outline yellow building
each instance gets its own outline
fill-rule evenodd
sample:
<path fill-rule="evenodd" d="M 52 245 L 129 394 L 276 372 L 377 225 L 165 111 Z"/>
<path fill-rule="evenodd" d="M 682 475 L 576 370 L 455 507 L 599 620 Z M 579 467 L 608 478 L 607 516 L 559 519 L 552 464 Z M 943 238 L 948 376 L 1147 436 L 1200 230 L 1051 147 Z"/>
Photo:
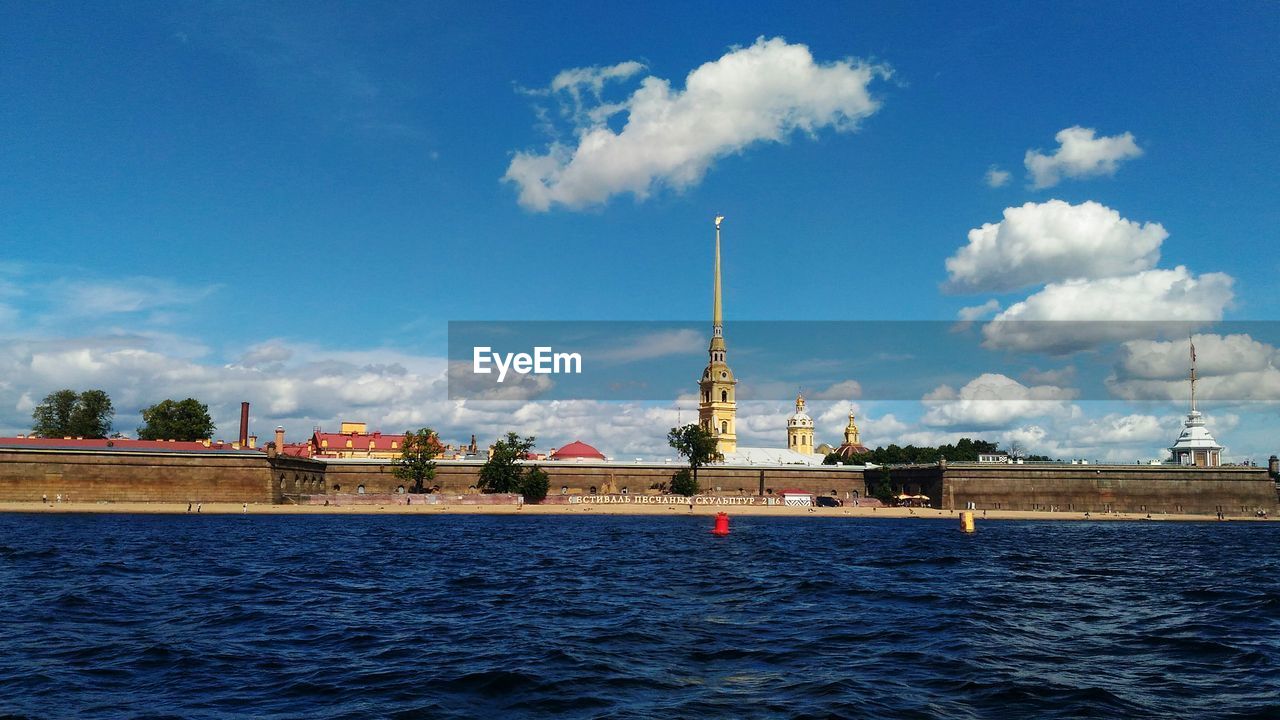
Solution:
<path fill-rule="evenodd" d="M 705 429 L 713 433 L 717 439 L 717 451 L 724 455 L 737 450 L 735 389 L 736 380 L 726 362 L 726 346 L 723 334 L 722 302 L 721 293 L 720 227 L 724 218 L 718 215 L 715 220 L 716 236 L 715 245 L 713 303 L 713 328 L 709 351 L 709 361 L 700 381 L 699 423 Z"/>
<path fill-rule="evenodd" d="M 808 456 L 814 453 L 814 421 L 805 411 L 805 401 L 802 394 L 798 394 L 796 401 L 796 412 L 788 418 L 787 427 L 788 449 Z"/>

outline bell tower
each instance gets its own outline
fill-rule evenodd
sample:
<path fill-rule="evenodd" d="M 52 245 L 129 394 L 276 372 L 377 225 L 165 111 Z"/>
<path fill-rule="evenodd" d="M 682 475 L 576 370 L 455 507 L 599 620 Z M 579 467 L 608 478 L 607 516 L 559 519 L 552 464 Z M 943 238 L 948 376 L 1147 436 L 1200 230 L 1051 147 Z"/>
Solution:
<path fill-rule="evenodd" d="M 715 244 L 713 294 L 713 323 L 712 336 L 709 347 L 709 362 L 700 380 L 699 424 L 717 437 L 717 451 L 723 454 L 734 452 L 736 448 L 736 405 L 735 392 L 736 380 L 726 362 L 726 346 L 723 334 L 723 320 L 722 313 L 720 232 L 723 216 L 716 216 L 715 221 Z"/>
<path fill-rule="evenodd" d="M 809 455 L 813 454 L 814 422 L 805 410 L 806 403 L 801 393 L 796 400 L 796 411 L 788 420 L 787 426 L 788 444 L 789 449 L 802 454 Z"/>

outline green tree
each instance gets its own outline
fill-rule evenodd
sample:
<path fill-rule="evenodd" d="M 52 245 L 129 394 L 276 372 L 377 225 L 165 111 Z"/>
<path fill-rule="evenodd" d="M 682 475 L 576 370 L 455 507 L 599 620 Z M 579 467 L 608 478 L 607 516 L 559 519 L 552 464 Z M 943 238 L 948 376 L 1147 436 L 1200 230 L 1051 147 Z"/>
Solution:
<path fill-rule="evenodd" d="M 674 494 L 682 495 L 688 497 L 698 494 L 699 488 L 698 483 L 690 469 L 683 468 L 674 474 L 670 482 L 670 491 Z"/>
<path fill-rule="evenodd" d="M 550 484 L 548 474 L 538 466 L 528 466 L 520 483 L 521 493 L 524 497 L 525 502 L 534 504 L 539 503 L 548 495 Z"/>
<path fill-rule="evenodd" d="M 535 440 L 533 436 L 522 438 L 513 432 L 508 432 L 505 438 L 499 439 L 495 444 L 490 458 L 484 463 L 479 475 L 478 486 L 481 491 L 487 493 L 520 493 L 525 475 L 525 467 L 519 462 L 524 460 L 533 447 Z"/>
<path fill-rule="evenodd" d="M 886 505 L 892 504 L 893 499 L 892 482 L 890 471 L 886 466 L 869 470 L 864 474 L 866 490 L 866 494 L 879 500 Z"/>
<path fill-rule="evenodd" d="M 708 430 L 696 424 L 689 424 L 682 427 L 674 427 L 670 429 L 668 436 L 669 445 L 689 462 L 695 493 L 698 485 L 698 471 L 700 467 L 723 458 L 716 448 L 717 444 L 715 436 Z"/>
<path fill-rule="evenodd" d="M 41 437 L 52 438 L 70 437 L 105 438 L 110 434 L 114 409 L 109 397 L 103 390 L 90 390 L 78 393 L 70 388 L 49 393 L 33 412 L 33 434 Z"/>
<path fill-rule="evenodd" d="M 417 431 L 407 430 L 404 434 L 400 457 L 395 460 L 393 472 L 396 478 L 413 482 L 411 492 L 420 494 L 425 492 L 425 484 L 434 479 L 436 470 L 434 459 L 440 455 L 443 449 L 434 430 L 424 427 Z"/>
<path fill-rule="evenodd" d="M 479 489 L 486 493 L 520 493 L 528 503 L 540 503 L 548 494 L 550 483 L 548 474 L 538 466 L 522 464 L 534 446 L 535 438 L 531 436 L 522 438 L 514 432 L 509 432 L 495 443 L 492 454 L 481 469 L 478 482 Z"/>
<path fill-rule="evenodd" d="M 141 414 L 145 424 L 138 429 L 138 438 L 145 440 L 163 440 L 194 441 L 212 438 L 215 427 L 206 405 L 192 398 L 180 401 L 167 399 L 142 410 Z"/>

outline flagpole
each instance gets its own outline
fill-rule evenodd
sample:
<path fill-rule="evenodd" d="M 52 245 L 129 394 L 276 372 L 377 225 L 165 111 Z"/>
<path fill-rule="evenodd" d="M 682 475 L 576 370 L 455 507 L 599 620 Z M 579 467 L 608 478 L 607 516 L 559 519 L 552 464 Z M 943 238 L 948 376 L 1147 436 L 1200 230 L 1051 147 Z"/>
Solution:
<path fill-rule="evenodd" d="M 1196 356 L 1193 338 L 1189 336 L 1190 351 L 1191 359 L 1190 388 L 1191 411 L 1194 413 L 1196 409 L 1195 398 L 1196 368 Z"/>

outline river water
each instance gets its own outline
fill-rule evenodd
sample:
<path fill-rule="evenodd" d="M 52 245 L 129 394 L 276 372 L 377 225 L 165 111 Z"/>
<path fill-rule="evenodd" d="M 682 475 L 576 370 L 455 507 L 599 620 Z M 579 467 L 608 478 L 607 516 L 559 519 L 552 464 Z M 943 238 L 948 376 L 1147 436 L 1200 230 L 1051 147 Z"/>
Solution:
<path fill-rule="evenodd" d="M 708 517 L 0 515 L 0 717 L 365 718 L 1010 717 L 1280 717 L 1280 525 L 1265 523 L 984 522 L 968 537 L 952 521 L 734 517 L 730 537 L 713 537 Z"/>

